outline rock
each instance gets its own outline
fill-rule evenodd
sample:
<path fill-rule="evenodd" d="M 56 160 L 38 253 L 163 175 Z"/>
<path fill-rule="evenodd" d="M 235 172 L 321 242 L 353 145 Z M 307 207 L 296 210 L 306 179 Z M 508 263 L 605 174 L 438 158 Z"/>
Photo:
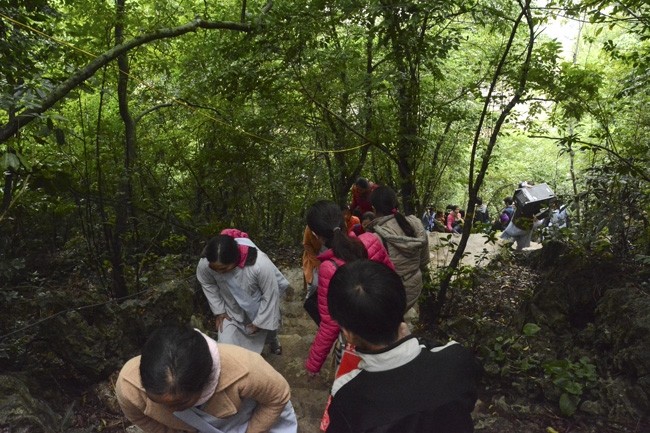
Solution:
<path fill-rule="evenodd" d="M 120 371 L 115 371 L 111 376 L 108 381 L 104 381 L 99 383 L 93 388 L 93 392 L 98 398 L 109 412 L 116 415 L 123 414 L 117 400 L 114 383 L 115 385 L 119 372 Z"/>
<path fill-rule="evenodd" d="M 132 299 L 119 304 L 110 303 L 98 306 L 92 309 L 76 309 L 57 316 L 40 327 L 40 342 L 33 345 L 32 356 L 39 360 L 28 363 L 38 369 L 36 373 L 47 377 L 53 375 L 74 385 L 91 385 L 104 379 L 122 366 L 125 361 L 136 354 L 152 330 L 161 324 L 186 321 L 192 316 L 194 290 L 189 280 L 173 280 L 154 289 L 143 299 Z"/>
<path fill-rule="evenodd" d="M 585 401 L 579 406 L 579 410 L 588 414 L 593 415 L 601 415 L 603 412 L 602 407 L 600 403 L 596 401 Z"/>
<path fill-rule="evenodd" d="M 17 376 L 7 375 L 0 375 L 0 428 L 8 427 L 10 433 L 29 433 L 33 432 L 54 433 L 58 433 L 62 426 L 62 418 L 52 410 L 48 404 L 32 395 L 26 383 L 25 379 Z"/>

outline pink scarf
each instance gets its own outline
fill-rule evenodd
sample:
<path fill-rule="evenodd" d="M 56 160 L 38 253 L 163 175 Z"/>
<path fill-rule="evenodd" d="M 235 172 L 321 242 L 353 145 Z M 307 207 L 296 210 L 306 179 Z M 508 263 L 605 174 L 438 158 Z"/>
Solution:
<path fill-rule="evenodd" d="M 215 393 L 219 381 L 221 365 L 220 364 L 220 358 L 218 348 L 216 341 L 204 334 L 198 330 L 195 331 L 199 332 L 204 338 L 208 346 L 213 362 L 213 367 L 207 383 L 205 384 L 200 397 L 195 404 L 195 406 L 199 406 L 207 402 Z"/>

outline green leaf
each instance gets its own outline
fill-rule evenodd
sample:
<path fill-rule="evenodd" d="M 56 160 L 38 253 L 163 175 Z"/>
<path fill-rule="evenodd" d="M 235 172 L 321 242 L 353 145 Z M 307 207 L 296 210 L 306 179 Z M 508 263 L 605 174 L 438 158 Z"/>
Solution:
<path fill-rule="evenodd" d="M 566 416 L 572 416 L 576 412 L 578 405 L 579 397 L 574 395 L 570 395 L 566 393 L 563 393 L 560 398 L 559 403 L 560 409 L 562 413 Z"/>
<path fill-rule="evenodd" d="M 18 159 L 20 163 L 26 170 L 31 171 L 31 166 L 26 160 L 20 153 L 16 153 L 15 155 Z"/>
<path fill-rule="evenodd" d="M 571 381 L 568 381 L 564 386 L 564 390 L 571 394 L 578 396 L 582 395 L 583 389 L 583 388 L 579 383 Z"/>
<path fill-rule="evenodd" d="M 541 329 L 537 324 L 533 323 L 528 323 L 524 325 L 523 330 L 524 335 L 528 336 L 532 336 L 538 333 Z"/>
<path fill-rule="evenodd" d="M 14 154 L 12 153 L 6 153 L 3 155 L 2 162 L 2 167 L 3 171 L 9 169 L 17 170 L 20 166 L 20 161 L 18 157 Z"/>

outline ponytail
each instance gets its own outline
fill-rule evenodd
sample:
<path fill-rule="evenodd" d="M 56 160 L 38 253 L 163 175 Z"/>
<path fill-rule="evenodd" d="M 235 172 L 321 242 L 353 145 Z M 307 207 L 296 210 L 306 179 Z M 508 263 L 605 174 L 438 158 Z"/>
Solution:
<path fill-rule="evenodd" d="M 379 186 L 370 194 L 370 201 L 376 212 L 385 216 L 393 214 L 396 221 L 406 236 L 411 237 L 416 237 L 416 232 L 412 225 L 407 221 L 406 217 L 397 210 L 398 206 L 397 195 L 389 186 Z"/>
<path fill-rule="evenodd" d="M 346 262 L 349 262 L 368 257 L 365 247 L 361 241 L 355 238 L 351 238 L 348 234 L 341 210 L 334 202 L 326 200 L 320 200 L 312 205 L 307 213 L 307 223 L 310 229 L 316 234 L 324 239 L 325 246 L 332 249 L 335 256 Z"/>
<path fill-rule="evenodd" d="M 394 215 L 397 222 L 400 227 L 406 236 L 411 237 L 416 237 L 416 233 L 415 230 L 411 224 L 409 223 L 404 215 L 398 212 L 397 211 Z"/>
<path fill-rule="evenodd" d="M 362 242 L 356 238 L 351 238 L 346 232 L 344 226 L 343 228 L 337 227 L 337 230 L 333 230 L 333 236 L 331 242 L 331 247 L 335 256 L 341 259 L 347 263 L 352 262 L 356 260 L 368 258 L 367 250 Z"/>

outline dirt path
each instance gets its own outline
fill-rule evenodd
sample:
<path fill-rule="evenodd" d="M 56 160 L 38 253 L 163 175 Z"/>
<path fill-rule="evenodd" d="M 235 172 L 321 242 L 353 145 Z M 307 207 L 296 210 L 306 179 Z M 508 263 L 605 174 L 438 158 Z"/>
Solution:
<path fill-rule="evenodd" d="M 483 265 L 487 264 L 490 258 L 496 254 L 507 243 L 499 238 L 496 243 L 491 243 L 487 242 L 487 236 L 480 234 L 470 234 L 462 262 L 463 264 L 472 266 Z M 444 233 L 429 233 L 429 242 L 431 254 L 431 264 L 435 267 L 443 266 L 449 263 L 460 240 L 461 236 Z M 541 248 L 542 244 L 535 242 L 531 242 L 531 246 L 523 250 L 527 251 Z M 453 248 L 449 247 L 452 243 Z"/>

